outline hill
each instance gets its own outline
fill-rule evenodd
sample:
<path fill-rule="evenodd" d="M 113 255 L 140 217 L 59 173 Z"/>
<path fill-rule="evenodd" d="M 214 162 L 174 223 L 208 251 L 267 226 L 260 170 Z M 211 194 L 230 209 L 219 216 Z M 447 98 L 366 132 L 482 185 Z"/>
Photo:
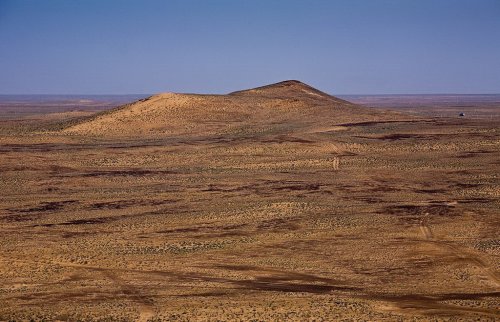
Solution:
<path fill-rule="evenodd" d="M 229 95 L 242 96 L 258 96 L 274 98 L 289 98 L 291 97 L 304 99 L 328 101 L 335 102 L 339 104 L 345 104 L 354 105 L 351 103 L 330 95 L 297 80 L 289 80 L 277 83 L 254 88 L 230 93 Z"/>
<path fill-rule="evenodd" d="M 300 130 L 311 131 L 318 127 L 322 128 L 347 123 L 401 118 L 399 114 L 388 112 L 377 111 L 354 104 L 327 94 L 299 81 L 292 80 L 222 95 L 213 95 L 166 93 L 159 94 L 104 112 L 65 127 L 62 131 L 69 134 L 107 136 L 134 136 L 183 135 L 232 134 L 281 133 Z"/>

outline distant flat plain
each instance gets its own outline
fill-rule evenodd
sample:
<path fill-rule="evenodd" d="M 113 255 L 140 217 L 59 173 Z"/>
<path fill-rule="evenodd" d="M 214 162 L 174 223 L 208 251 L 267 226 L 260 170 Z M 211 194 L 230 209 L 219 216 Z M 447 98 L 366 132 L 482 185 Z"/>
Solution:
<path fill-rule="evenodd" d="M 397 320 L 491 321 L 500 320 L 500 212 L 500 95 L 361 95 L 340 97 L 376 110 L 393 109 L 413 116 L 404 121 L 346 123 L 330 128 L 318 128 L 313 131 L 261 132 L 250 136 L 244 132 L 207 136 L 111 139 L 62 135 L 57 132 L 65 124 L 149 95 L 119 96 L 4 96 L 0 96 L 0 320 L 148 321 L 187 320 L 229 321 L 240 320 L 390 321 Z"/>
<path fill-rule="evenodd" d="M 414 94 L 412 95 L 341 95 L 339 97 L 360 105 L 383 108 L 396 109 L 406 113 L 436 117 L 455 117 L 461 112 L 467 113 L 468 118 L 492 118 L 499 117 L 500 101 L 500 94 L 475 94 L 471 95 L 463 94 L 432 94 L 422 95 Z"/>
<path fill-rule="evenodd" d="M 365 106 L 382 108 L 395 109 L 410 113 L 432 116 L 457 116 L 457 113 L 466 112 L 473 117 L 499 117 L 500 94 L 427 94 L 423 95 L 415 94 L 407 95 L 373 94 L 359 94 L 357 95 L 337 95 L 337 97 Z M 59 112 L 81 111 L 86 112 L 96 112 L 108 109 L 152 95 L 151 94 L 109 95 L 5 95 L 0 94 L 0 118 L 17 118 L 25 116 Z"/>

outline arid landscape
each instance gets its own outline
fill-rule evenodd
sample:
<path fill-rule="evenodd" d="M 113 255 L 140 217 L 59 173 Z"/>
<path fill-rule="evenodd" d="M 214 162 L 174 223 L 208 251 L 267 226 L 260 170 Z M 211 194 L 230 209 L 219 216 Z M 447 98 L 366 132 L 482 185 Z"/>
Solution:
<path fill-rule="evenodd" d="M 500 317 L 500 96 L 343 96 L 339 99 L 298 81 L 288 81 L 224 95 L 162 93 L 148 97 L 94 98 L 3 98 L 0 107 L 0 321 L 239 321 L 499 321 Z"/>

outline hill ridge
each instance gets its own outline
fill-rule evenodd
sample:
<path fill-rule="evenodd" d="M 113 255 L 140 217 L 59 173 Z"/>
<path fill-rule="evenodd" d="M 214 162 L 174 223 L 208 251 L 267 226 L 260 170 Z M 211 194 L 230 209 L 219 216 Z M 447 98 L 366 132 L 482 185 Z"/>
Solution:
<path fill-rule="evenodd" d="M 371 121 L 385 117 L 389 114 L 356 105 L 328 94 L 297 80 L 288 80 L 246 90 L 238 91 L 223 95 L 206 94 L 160 93 L 92 116 L 73 123 L 63 128 L 62 132 L 69 134 L 106 136 L 167 135 L 224 135 L 230 133 L 284 133 L 300 129 L 317 127 L 326 128 L 338 124 L 361 121 Z"/>

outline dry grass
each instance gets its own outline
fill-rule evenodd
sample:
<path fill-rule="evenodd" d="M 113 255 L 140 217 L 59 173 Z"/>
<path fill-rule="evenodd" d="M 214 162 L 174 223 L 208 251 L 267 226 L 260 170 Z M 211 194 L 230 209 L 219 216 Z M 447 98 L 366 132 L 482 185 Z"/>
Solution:
<path fill-rule="evenodd" d="M 226 96 L 164 95 L 83 121 L 61 132 L 45 131 L 42 126 L 20 133 L 6 124 L 0 138 L 0 320 L 37 320 L 126 321 L 201 320 L 218 321 L 249 320 L 415 320 L 495 320 L 499 318 L 499 161 L 499 119 L 475 120 L 405 118 L 399 114 L 377 112 L 330 99 L 284 88 L 260 88 L 257 99 L 247 92 Z M 262 112 L 272 107 L 266 105 L 252 114 L 246 104 L 280 102 L 294 94 L 307 111 L 313 99 L 320 112 L 300 115 L 301 107 L 274 105 L 284 122 L 274 123 L 278 114 Z M 239 115 L 247 110 L 248 120 L 234 121 L 229 110 L 233 105 Z M 328 119 L 322 114 L 329 104 L 338 108 Z M 184 121 L 196 130 L 182 136 Z M 217 126 L 207 117 L 220 110 Z M 151 124 L 153 130 L 142 136 L 143 124 Z M 211 110 L 190 117 L 195 108 Z M 155 109 L 153 101 L 163 106 Z M 227 105 L 217 106 L 222 99 Z"/>

